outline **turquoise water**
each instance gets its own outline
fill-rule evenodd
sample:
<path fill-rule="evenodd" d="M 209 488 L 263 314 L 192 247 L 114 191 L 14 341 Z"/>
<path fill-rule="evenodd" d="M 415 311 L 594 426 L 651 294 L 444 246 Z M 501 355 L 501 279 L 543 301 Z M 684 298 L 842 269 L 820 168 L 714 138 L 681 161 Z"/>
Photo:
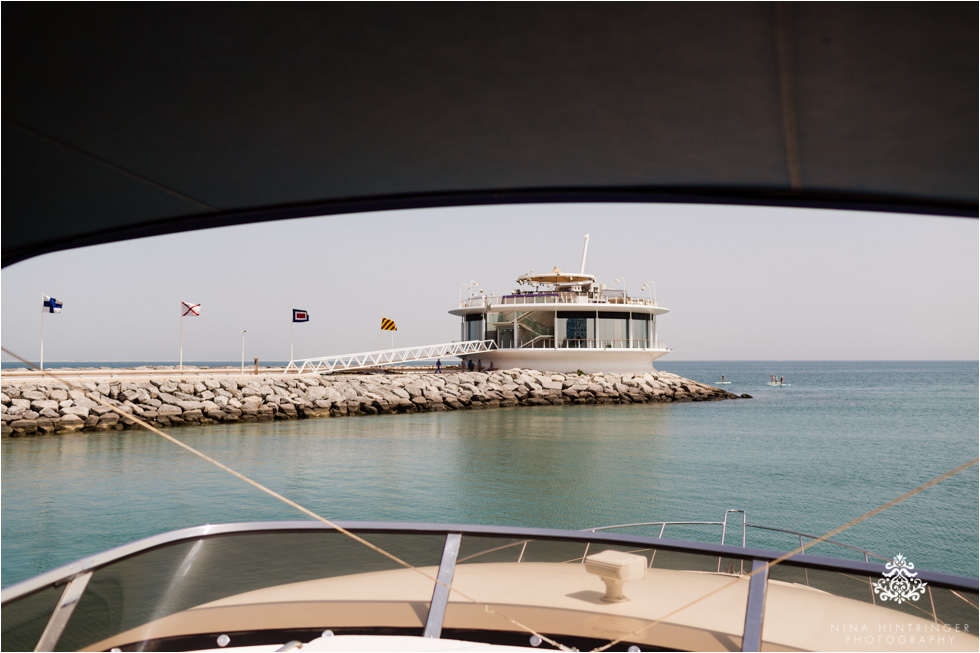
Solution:
<path fill-rule="evenodd" d="M 504 524 L 564 528 L 579 528 L 651 520 L 720 520 L 726 508 L 746 509 L 749 522 L 821 535 L 978 455 L 978 365 L 974 362 L 665 362 L 657 367 L 697 380 L 715 382 L 725 373 L 731 392 L 753 394 L 752 400 L 708 403 L 524 408 L 267 423 L 176 429 L 175 436 L 324 516 L 334 519 Z M 305 518 L 300 514 L 152 434 L 131 431 L 2 440 L 2 582 L 5 586 L 83 556 L 162 531 L 207 523 Z M 890 557 L 902 553 L 920 568 L 972 576 L 978 575 L 978 472 L 975 466 L 834 538 Z M 752 535 L 749 546 L 790 549 L 796 540 Z M 719 534 L 676 530 L 673 535 L 717 540 Z M 767 387 L 770 374 L 785 377 L 789 387 Z"/>

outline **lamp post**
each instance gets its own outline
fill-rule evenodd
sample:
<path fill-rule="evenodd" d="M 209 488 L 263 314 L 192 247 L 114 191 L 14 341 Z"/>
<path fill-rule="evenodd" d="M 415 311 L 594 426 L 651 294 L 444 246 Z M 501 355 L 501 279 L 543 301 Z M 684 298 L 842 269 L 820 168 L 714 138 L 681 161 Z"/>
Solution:
<path fill-rule="evenodd" d="M 646 281 L 641 287 L 641 291 L 645 289 L 650 290 L 650 300 L 652 305 L 656 306 L 656 294 L 655 283 L 652 281 Z M 650 341 L 650 346 L 655 347 L 657 346 L 657 329 L 656 316 L 652 315 L 652 333 L 648 334 Z"/>
<path fill-rule="evenodd" d="M 460 283 L 459 294 L 459 302 L 461 305 L 462 301 L 461 295 L 463 290 L 464 289 L 470 290 L 469 289 L 479 286 L 475 280 L 470 280 L 469 284 L 465 283 Z"/>
<path fill-rule="evenodd" d="M 621 278 L 617 278 L 616 281 L 618 283 L 623 283 L 623 294 L 624 304 L 626 299 L 627 294 L 626 287 L 626 279 L 627 278 L 623 277 Z"/>
<path fill-rule="evenodd" d="M 650 295 L 651 301 L 655 306 L 656 302 L 656 296 L 655 283 L 652 281 L 646 281 L 641 288 L 641 291 L 645 289 L 650 290 Z"/>

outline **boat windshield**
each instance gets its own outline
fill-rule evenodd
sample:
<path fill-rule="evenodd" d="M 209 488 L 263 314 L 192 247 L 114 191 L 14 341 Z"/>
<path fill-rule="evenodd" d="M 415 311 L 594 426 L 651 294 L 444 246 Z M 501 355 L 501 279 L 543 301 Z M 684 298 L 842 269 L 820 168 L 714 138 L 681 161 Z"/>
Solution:
<path fill-rule="evenodd" d="M 214 646 L 216 635 L 226 635 L 235 646 L 311 641 L 328 629 L 335 634 L 400 634 L 526 645 L 529 637 L 542 636 L 585 651 L 616 641 L 649 647 L 726 649 L 758 628 L 759 642 L 779 647 L 832 648 L 848 635 L 839 626 L 852 621 L 854 610 L 883 624 L 916 624 L 929 630 L 939 624 L 965 624 L 971 634 L 977 628 L 977 580 L 926 574 L 929 600 L 899 604 L 878 599 L 873 587 L 885 568 L 881 565 L 800 555 L 765 572 L 777 552 L 634 535 L 485 527 L 350 526 L 376 548 L 370 548 L 338 531 L 314 523 L 207 526 L 168 534 L 96 556 L 4 591 L 3 650 L 33 650 L 41 641 L 52 650 L 98 650 L 137 645 L 143 650 L 181 650 Z M 609 599 L 613 590 L 598 561 L 610 550 L 624 562 L 610 573 L 626 577 L 622 602 Z M 806 631 L 800 631 L 801 607 L 809 605 Z M 81 591 L 76 608 L 66 597 Z M 58 633 L 59 613 L 65 629 Z"/>

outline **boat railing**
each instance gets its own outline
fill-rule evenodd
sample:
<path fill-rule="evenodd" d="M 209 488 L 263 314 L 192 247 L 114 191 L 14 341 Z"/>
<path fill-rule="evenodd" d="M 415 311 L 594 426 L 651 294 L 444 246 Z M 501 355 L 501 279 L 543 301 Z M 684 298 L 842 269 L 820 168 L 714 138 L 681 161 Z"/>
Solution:
<path fill-rule="evenodd" d="M 721 522 L 653 522 L 616 525 L 576 531 L 516 527 L 344 522 L 331 526 L 316 522 L 264 522 L 202 526 L 159 535 L 80 560 L 2 590 L 5 650 L 79 650 L 165 618 L 222 599 L 266 588 L 281 589 L 299 584 L 400 568 L 365 547 L 363 556 L 356 555 L 361 545 L 343 533 L 352 533 L 422 566 L 438 565 L 435 577 L 444 582 L 433 586 L 427 614 L 418 615 L 428 637 L 439 638 L 451 593 L 449 587 L 455 571 L 464 563 L 537 563 L 557 563 L 561 568 L 584 561 L 588 551 L 616 550 L 649 558 L 649 567 L 667 570 L 721 573 L 748 581 L 741 650 L 760 650 L 769 580 L 796 583 L 800 571 L 814 574 L 816 590 L 855 599 L 854 581 L 867 587 L 873 578 L 884 579 L 888 568 L 880 563 L 795 554 L 785 559 L 780 551 L 713 543 L 662 538 L 669 526 L 721 526 L 724 540 L 729 515 L 741 513 L 742 543 L 750 527 L 813 538 L 808 534 L 747 524 L 743 510 L 729 510 Z M 917 570 L 918 578 L 927 584 L 923 605 L 908 613 L 942 626 L 966 623 L 967 632 L 976 632 L 977 579 Z M 660 530 L 657 537 L 609 531 L 650 525 Z M 343 601 L 343 596 L 325 595 L 318 601 Z M 495 610 L 505 611 L 500 598 L 490 599 Z M 317 622 L 317 627 L 342 627 L 344 623 Z M 518 596 L 524 587 L 518 581 L 511 589 Z M 389 600 L 381 586 L 376 601 Z M 890 603 L 881 607 L 907 612 Z M 726 561 L 724 568 L 712 561 Z M 530 628 L 544 627 L 531 621 Z"/>
<path fill-rule="evenodd" d="M 629 528 L 640 528 L 659 527 L 657 538 L 663 538 L 667 527 L 710 526 L 721 527 L 721 543 L 726 544 L 726 536 L 729 526 L 727 522 L 730 514 L 740 513 L 742 517 L 741 525 L 741 546 L 745 547 L 747 543 L 747 537 L 749 529 L 791 535 L 801 548 L 807 543 L 819 539 L 820 536 L 784 529 L 747 523 L 745 510 L 731 509 L 726 511 L 723 521 L 669 521 L 647 522 L 614 525 L 587 529 L 590 532 L 617 530 Z M 891 559 L 859 547 L 828 539 L 822 540 L 821 544 L 841 547 L 860 554 L 864 562 L 869 563 L 874 559 L 887 562 Z M 804 582 L 809 586 L 809 575 L 804 571 Z M 722 561 L 719 557 L 718 568 L 720 572 Z M 872 602 L 874 602 L 874 596 L 872 591 Z"/>

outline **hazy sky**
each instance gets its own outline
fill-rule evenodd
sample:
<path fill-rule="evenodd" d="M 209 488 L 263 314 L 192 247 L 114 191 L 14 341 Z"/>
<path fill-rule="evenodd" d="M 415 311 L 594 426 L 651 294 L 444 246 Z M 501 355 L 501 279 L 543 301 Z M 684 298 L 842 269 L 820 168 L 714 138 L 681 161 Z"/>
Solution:
<path fill-rule="evenodd" d="M 530 270 L 579 269 L 584 235 L 591 234 L 586 270 L 604 283 L 638 294 L 644 281 L 655 281 L 658 302 L 672 311 L 658 320 L 659 336 L 673 349 L 672 360 L 914 360 L 978 358 L 978 220 L 967 219 L 750 207 L 570 204 L 431 209 L 335 216 L 212 230 L 92 247 L 43 256 L 2 270 L 2 346 L 36 362 L 39 354 L 42 292 L 65 303 L 62 314 L 44 316 L 44 361 L 177 361 L 181 300 L 202 304 L 202 317 L 184 319 L 184 360 L 239 361 L 244 328 L 247 360 L 283 360 L 289 357 L 291 308 L 309 310 L 311 322 L 295 324 L 295 356 L 303 358 L 378 349 L 381 314 L 396 321 L 395 348 L 458 340 L 459 320 L 446 312 L 456 306 L 462 284 L 475 280 L 491 294 L 512 291 L 517 277 Z"/>

